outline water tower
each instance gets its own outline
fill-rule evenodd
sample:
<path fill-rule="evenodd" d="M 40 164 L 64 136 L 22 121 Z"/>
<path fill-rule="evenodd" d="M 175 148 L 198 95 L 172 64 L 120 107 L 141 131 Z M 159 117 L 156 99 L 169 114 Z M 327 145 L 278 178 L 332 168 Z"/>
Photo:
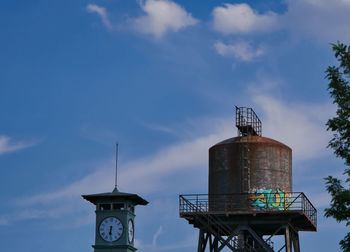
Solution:
<path fill-rule="evenodd" d="M 262 137 L 262 124 L 252 108 L 236 107 L 235 118 L 239 136 L 227 139 L 216 144 L 209 149 L 209 179 L 208 194 L 179 195 L 179 202 L 180 217 L 184 218 L 195 227 L 199 229 L 198 252 L 208 251 L 213 252 L 221 251 L 225 248 L 231 251 L 248 252 L 271 252 L 275 251 L 300 252 L 299 231 L 317 231 L 317 211 L 303 192 L 293 192 L 292 183 L 292 150 L 287 146 L 273 139 Z M 273 242 L 273 238 L 284 234 L 284 242 L 276 248 Z"/>

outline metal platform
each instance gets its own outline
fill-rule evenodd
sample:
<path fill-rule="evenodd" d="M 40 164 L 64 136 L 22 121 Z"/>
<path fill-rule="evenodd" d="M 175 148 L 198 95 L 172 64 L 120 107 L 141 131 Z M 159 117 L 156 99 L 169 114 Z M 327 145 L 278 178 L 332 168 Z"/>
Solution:
<path fill-rule="evenodd" d="M 200 229 L 200 233 L 198 251 L 205 251 L 208 242 L 210 246 L 210 251 L 220 251 L 223 247 L 227 247 L 232 251 L 274 251 L 273 246 L 269 243 L 274 235 L 286 235 L 286 244 L 279 251 L 285 247 L 287 251 L 291 251 L 292 243 L 294 247 L 295 251 L 300 251 L 298 233 L 300 231 L 317 231 L 317 210 L 302 192 L 284 193 L 286 192 L 275 192 L 273 193 L 252 193 L 211 195 L 205 194 L 179 195 L 179 207 L 180 217 L 185 219 L 195 227 Z M 251 245 L 247 242 L 243 245 L 239 243 L 239 236 L 241 232 L 246 233 L 246 237 L 250 237 L 257 245 Z M 268 236 L 267 240 L 262 238 Z"/>
<path fill-rule="evenodd" d="M 233 224 L 245 220 L 250 222 L 251 224 L 256 223 L 256 225 L 270 223 L 281 220 L 287 220 L 293 224 L 298 231 L 317 231 L 317 210 L 302 192 L 285 193 L 283 192 L 279 193 L 250 193 L 219 195 L 198 194 L 184 195 L 179 195 L 179 205 L 180 217 L 187 219 L 189 222 L 193 222 L 193 216 L 198 214 L 205 215 L 214 215 L 229 224 Z M 267 233 L 268 227 L 264 227 Z M 196 223 L 191 223 L 195 225 Z"/>

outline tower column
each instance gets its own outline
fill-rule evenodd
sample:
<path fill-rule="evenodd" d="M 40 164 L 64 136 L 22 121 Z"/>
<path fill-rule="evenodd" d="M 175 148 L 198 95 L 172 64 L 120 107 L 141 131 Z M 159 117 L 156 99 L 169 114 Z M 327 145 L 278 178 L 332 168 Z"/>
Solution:
<path fill-rule="evenodd" d="M 290 230 L 288 224 L 285 229 L 285 240 L 286 252 L 292 252 L 292 246 L 291 235 Z"/>
<path fill-rule="evenodd" d="M 300 252 L 300 249 L 299 236 L 298 232 L 294 231 L 293 232 L 293 243 L 294 251 L 296 252 Z"/>

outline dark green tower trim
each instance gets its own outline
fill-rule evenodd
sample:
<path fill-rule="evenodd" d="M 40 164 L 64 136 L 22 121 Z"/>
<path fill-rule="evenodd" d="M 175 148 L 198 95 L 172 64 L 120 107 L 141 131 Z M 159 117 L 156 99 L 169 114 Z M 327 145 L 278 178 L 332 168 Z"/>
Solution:
<path fill-rule="evenodd" d="M 96 252 L 100 252 L 118 251 L 118 250 L 121 251 L 133 252 L 137 250 L 137 249 L 132 246 L 128 245 L 121 245 L 117 247 L 106 245 L 93 245 L 92 247 L 94 248 Z M 115 250 L 116 248 L 117 250 Z"/>
<path fill-rule="evenodd" d="M 149 202 L 145 200 L 136 194 L 135 194 L 120 192 L 119 192 L 116 187 L 112 192 L 108 193 L 104 193 L 87 195 L 82 195 L 83 198 L 92 203 L 95 205 L 102 199 L 107 200 L 121 199 L 128 200 L 135 202 L 135 206 L 138 205 L 147 205 Z"/>

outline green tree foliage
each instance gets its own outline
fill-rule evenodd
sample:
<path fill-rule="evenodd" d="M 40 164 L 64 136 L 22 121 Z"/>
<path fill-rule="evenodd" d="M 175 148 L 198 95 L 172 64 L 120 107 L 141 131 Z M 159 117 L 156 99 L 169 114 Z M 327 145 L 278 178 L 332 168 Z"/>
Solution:
<path fill-rule="evenodd" d="M 350 180 L 350 85 L 348 80 L 350 77 L 350 47 L 343 44 L 338 41 L 337 44 L 332 44 L 332 48 L 339 63 L 339 66 L 330 66 L 326 71 L 326 77 L 330 82 L 328 88 L 330 95 L 337 107 L 336 116 L 328 120 L 327 125 L 327 130 L 331 130 L 333 133 L 333 137 L 329 142 L 328 147 L 332 148 L 336 156 L 344 160 L 346 166 L 344 174 L 347 177 L 343 186 L 342 181 L 331 176 L 325 178 L 326 182 L 326 187 L 332 198 L 330 208 L 325 208 L 325 217 L 334 217 L 337 222 L 345 222 L 347 226 L 350 226 L 350 190 L 349 186 Z M 350 252 L 350 231 L 340 242 L 341 249 L 346 252 Z"/>

